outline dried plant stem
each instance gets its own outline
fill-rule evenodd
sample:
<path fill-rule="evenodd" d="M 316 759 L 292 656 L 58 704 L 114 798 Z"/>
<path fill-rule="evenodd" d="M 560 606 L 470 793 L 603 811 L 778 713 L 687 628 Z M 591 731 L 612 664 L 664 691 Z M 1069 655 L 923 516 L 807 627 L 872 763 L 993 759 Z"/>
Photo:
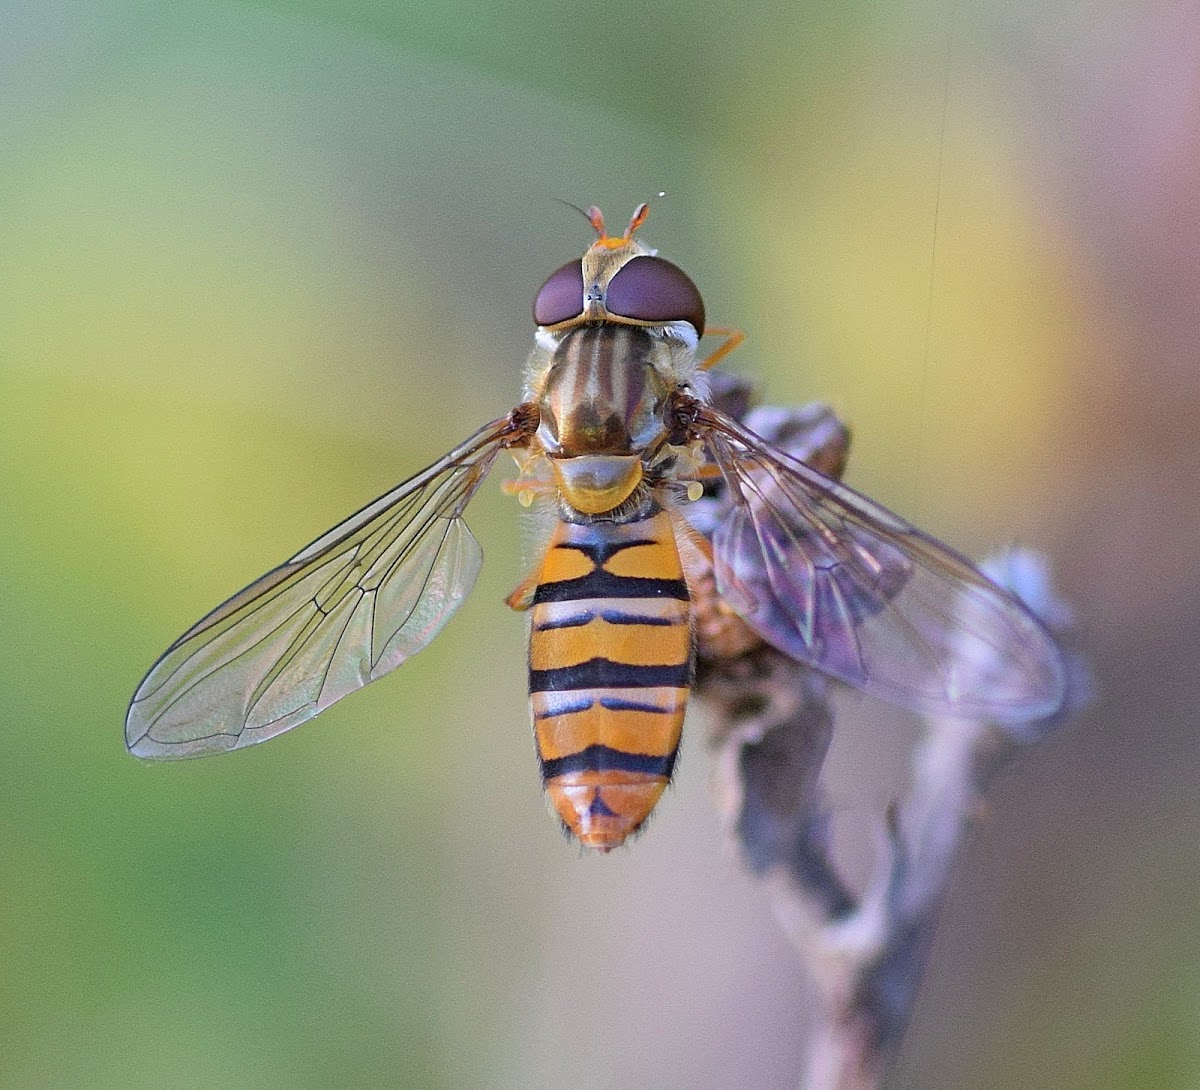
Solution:
<path fill-rule="evenodd" d="M 764 642 L 724 606 L 710 574 L 697 581 L 695 601 L 699 642 L 696 694 L 709 713 L 720 807 L 746 864 L 762 879 L 783 929 L 813 975 L 824 1002 L 804 1084 L 807 1090 L 874 1090 L 881 1085 L 905 1032 L 953 865 L 986 785 L 1010 757 L 1046 736 L 1083 702 L 1088 684 L 1080 661 L 1068 659 L 1068 699 L 1062 712 L 1040 723 L 1006 724 L 925 715 L 907 793 L 882 815 L 882 845 L 872 879 L 859 895 L 842 878 L 831 851 L 818 779 L 834 731 L 833 683 Z M 839 476 L 848 450 L 849 433 L 827 407 L 748 410 L 748 387 L 727 377 L 714 390 L 715 400 L 763 438 L 829 475 Z M 1069 609 L 1052 593 L 1046 564 L 1034 553 L 1014 549 L 983 565 L 990 578 L 1022 600 L 1056 637 L 1070 628 Z M 963 645 L 959 658 L 972 672 L 961 679 L 968 691 L 987 692 L 1003 666 L 985 640 Z M 719 491 L 688 511 L 694 527 L 709 540 L 730 512 L 729 501 Z M 956 630 L 966 634 L 979 627 L 978 606 L 964 589 Z"/>
<path fill-rule="evenodd" d="M 984 788 L 1012 755 L 1054 730 L 1064 716 L 1032 725 L 1009 726 L 927 715 L 915 750 L 910 788 L 885 814 L 883 844 L 873 878 L 861 896 L 854 896 L 840 877 L 830 851 L 817 781 L 834 723 L 825 681 L 763 644 L 732 661 L 704 660 L 697 692 L 709 709 L 718 761 L 717 787 L 724 813 L 748 865 L 762 878 L 782 927 L 812 973 L 822 994 L 824 1008 L 804 1084 L 809 1090 L 872 1090 L 880 1086 L 903 1038 L 953 865 Z M 992 577 L 1019 595 L 1054 629 L 1063 629 L 1068 611 L 1050 592 L 1044 564 L 1033 554 L 1016 551 L 997 558 L 987 566 Z M 1076 683 L 1069 706 L 1077 706 L 1082 686 Z"/>

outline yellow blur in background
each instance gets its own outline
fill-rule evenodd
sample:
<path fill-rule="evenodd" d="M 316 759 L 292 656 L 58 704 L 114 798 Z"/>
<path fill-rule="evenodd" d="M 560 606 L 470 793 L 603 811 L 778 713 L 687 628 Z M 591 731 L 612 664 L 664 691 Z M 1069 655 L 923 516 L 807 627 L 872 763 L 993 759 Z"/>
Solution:
<path fill-rule="evenodd" d="M 678 782 L 643 839 L 611 858 L 584 858 L 559 835 L 541 797 L 525 707 L 525 626 L 500 601 L 525 572 L 519 507 L 485 485 L 469 519 L 489 558 L 474 595 L 430 651 L 284 740 L 225 758 L 148 768 L 125 755 L 122 716 L 137 679 L 165 645 L 214 604 L 516 402 L 531 333 L 530 302 L 543 277 L 586 247 L 590 228 L 557 200 L 600 204 L 614 223 L 661 189 L 642 234 L 699 284 L 713 320 L 749 332 L 731 367 L 754 375 L 769 403 L 830 400 L 856 429 L 848 481 L 975 557 L 1014 539 L 1047 550 L 1078 610 L 1101 696 L 1085 717 L 1002 782 L 952 893 L 896 1086 L 1189 1088 L 1200 1083 L 1197 808 L 1197 477 L 1200 83 L 1185 44 L 1200 39 L 1200 6 L 924 4 L 897 11 L 866 3 L 765 3 L 733 16 L 717 0 L 563 8 L 537 4 L 312 2 L 164 5 L 89 1 L 0 8 L 0 435 L 0 1085 L 7 1087 L 766 1087 L 795 1085 L 814 999 L 758 892 L 724 845 L 706 794 L 702 717 L 693 714 Z M 869 848 L 874 808 L 895 781 L 903 716 L 857 700 L 858 735 L 831 760 L 831 804 Z"/>

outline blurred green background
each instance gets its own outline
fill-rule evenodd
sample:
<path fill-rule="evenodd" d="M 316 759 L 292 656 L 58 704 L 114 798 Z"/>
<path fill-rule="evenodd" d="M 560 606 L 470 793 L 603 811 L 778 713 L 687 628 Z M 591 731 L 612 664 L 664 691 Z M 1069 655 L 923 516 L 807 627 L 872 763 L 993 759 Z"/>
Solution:
<path fill-rule="evenodd" d="M 642 235 L 692 273 L 714 319 L 749 331 L 735 367 L 757 376 L 770 402 L 832 401 L 856 428 L 850 481 L 971 554 L 1016 539 L 1048 550 L 1077 609 L 1101 693 L 1087 714 L 1003 781 L 962 862 L 895 1082 L 900 1087 L 1193 1087 L 1200 1084 L 1200 770 L 1196 742 L 1200 640 L 1200 333 L 1200 186 L 1200 9 L 1197 4 L 784 2 L 548 5 L 483 1 L 155 3 L 0 4 L 0 738 L 0 1086 L 22 1088 L 795 1086 L 814 1000 L 761 895 L 724 846 L 707 792 L 702 716 L 693 714 L 678 783 L 642 840 L 609 858 L 584 858 L 560 837 L 541 800 L 524 699 L 524 622 L 499 601 L 524 573 L 519 507 L 487 485 L 471 521 L 489 556 L 475 596 L 429 652 L 286 739 L 226 758 L 147 768 L 125 755 L 121 727 L 128 695 L 158 651 L 208 608 L 515 402 L 540 279 L 587 245 L 588 227 L 555 199 L 602 204 L 614 223 L 661 189 Z M 853 701 L 828 771 L 837 821 L 867 847 L 897 767 L 900 715 Z"/>

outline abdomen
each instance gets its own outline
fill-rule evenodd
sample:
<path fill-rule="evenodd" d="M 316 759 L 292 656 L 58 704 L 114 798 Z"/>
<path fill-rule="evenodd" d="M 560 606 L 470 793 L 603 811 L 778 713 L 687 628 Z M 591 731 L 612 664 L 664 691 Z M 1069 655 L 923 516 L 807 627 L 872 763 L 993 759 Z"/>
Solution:
<path fill-rule="evenodd" d="M 662 511 L 632 523 L 557 523 L 540 570 L 532 611 L 530 654 L 530 697 L 543 781 L 552 804 L 570 831 L 587 846 L 606 851 L 620 844 L 644 822 L 668 784 L 676 758 L 692 673 L 692 648 L 688 593 L 670 520 Z"/>

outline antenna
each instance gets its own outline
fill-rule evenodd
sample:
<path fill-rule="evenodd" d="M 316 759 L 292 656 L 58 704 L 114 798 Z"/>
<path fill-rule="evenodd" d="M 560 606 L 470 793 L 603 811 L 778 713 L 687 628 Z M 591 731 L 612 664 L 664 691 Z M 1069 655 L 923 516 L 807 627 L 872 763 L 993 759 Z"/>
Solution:
<path fill-rule="evenodd" d="M 597 206 L 590 206 L 586 210 L 571 202 L 559 197 L 553 197 L 559 203 L 577 212 L 587 220 L 600 237 L 605 237 L 605 228 L 603 214 Z"/>
<path fill-rule="evenodd" d="M 627 240 L 631 239 L 636 230 L 640 227 L 647 217 L 649 210 L 649 202 L 642 202 L 635 209 L 625 233 L 623 237 Z"/>

